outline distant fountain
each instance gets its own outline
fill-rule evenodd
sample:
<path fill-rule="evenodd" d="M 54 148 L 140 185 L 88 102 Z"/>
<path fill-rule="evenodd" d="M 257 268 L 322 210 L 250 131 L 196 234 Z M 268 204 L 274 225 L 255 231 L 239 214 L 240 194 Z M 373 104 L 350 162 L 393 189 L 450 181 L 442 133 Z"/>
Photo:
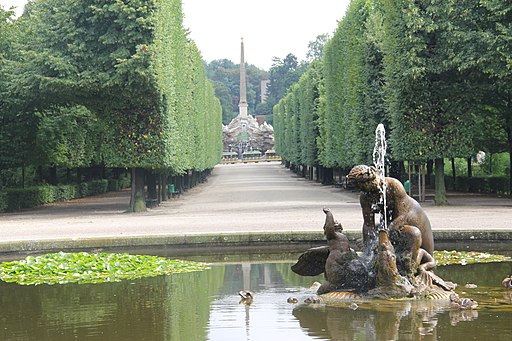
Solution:
<path fill-rule="evenodd" d="M 359 256 L 350 246 L 348 238 L 344 235 L 342 225 L 335 220 L 331 211 L 324 207 L 325 216 L 324 233 L 327 240 L 327 246 L 312 248 L 303 253 L 292 267 L 292 271 L 305 276 L 313 276 L 324 273 L 325 281 L 316 292 L 321 300 L 328 301 L 351 298 L 355 295 L 362 297 L 395 298 L 432 298 L 448 300 L 454 287 L 452 283 L 444 281 L 432 272 L 436 265 L 433 255 L 434 243 L 430 222 L 420 205 L 407 194 L 400 180 L 385 176 L 386 156 L 387 145 L 384 126 L 380 123 L 375 132 L 375 144 L 373 154 L 374 166 L 359 165 L 354 167 L 347 177 L 360 191 L 360 202 L 363 215 L 363 255 Z M 380 221 L 375 223 L 375 214 L 380 214 Z"/>

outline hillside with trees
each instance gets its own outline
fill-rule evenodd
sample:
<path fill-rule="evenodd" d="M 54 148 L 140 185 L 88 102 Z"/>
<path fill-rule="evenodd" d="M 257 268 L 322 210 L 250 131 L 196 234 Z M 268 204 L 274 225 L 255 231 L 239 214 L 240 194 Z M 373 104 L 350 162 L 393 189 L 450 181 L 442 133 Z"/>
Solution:
<path fill-rule="evenodd" d="M 238 113 L 240 78 L 239 72 L 240 68 L 240 64 L 236 64 L 231 61 L 226 59 L 216 60 L 206 64 L 207 75 L 208 79 L 212 82 L 214 87 L 216 96 L 220 101 L 222 108 L 222 118 L 223 124 L 227 125 Z M 252 64 L 246 65 L 247 94 L 248 110 L 251 115 L 260 115 L 259 106 L 261 102 L 261 81 L 268 79 L 268 72 L 258 68 Z"/>

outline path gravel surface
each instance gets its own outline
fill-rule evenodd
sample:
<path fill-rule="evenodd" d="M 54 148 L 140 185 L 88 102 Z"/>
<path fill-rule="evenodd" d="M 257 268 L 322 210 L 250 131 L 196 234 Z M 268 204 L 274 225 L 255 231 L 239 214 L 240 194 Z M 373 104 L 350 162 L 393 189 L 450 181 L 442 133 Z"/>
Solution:
<path fill-rule="evenodd" d="M 323 207 L 330 207 L 336 219 L 341 222 L 345 230 L 360 230 L 362 222 L 358 193 L 306 180 L 293 173 L 278 163 L 217 165 L 208 181 L 171 200 L 162 202 L 160 206 L 142 213 L 125 213 L 129 200 L 129 190 L 49 205 L 35 209 L 0 215 L 0 244 L 25 241 L 56 240 L 87 238 L 115 238 L 131 236 L 162 236 L 249 232 L 280 232 L 321 231 L 324 221 Z M 479 195 L 465 195 L 449 193 L 450 206 L 438 207 L 428 201 L 422 204 L 431 221 L 434 230 L 452 229 L 512 230 L 512 199 Z"/>

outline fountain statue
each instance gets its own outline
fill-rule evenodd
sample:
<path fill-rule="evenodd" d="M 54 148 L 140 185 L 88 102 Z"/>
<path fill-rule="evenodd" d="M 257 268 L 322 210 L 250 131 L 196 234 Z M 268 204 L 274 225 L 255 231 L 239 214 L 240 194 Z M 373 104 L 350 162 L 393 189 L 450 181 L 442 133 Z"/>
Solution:
<path fill-rule="evenodd" d="M 324 273 L 325 279 L 317 291 L 320 300 L 328 301 L 350 297 L 402 298 L 440 298 L 449 300 L 455 286 L 451 282 L 446 282 L 431 271 L 437 266 L 433 256 L 434 244 L 430 221 L 418 202 L 408 195 L 400 181 L 385 175 L 385 162 L 386 148 L 385 131 L 383 125 L 379 125 L 376 130 L 376 137 L 373 158 L 374 166 L 361 165 L 355 166 L 346 177 L 360 190 L 360 203 L 363 215 L 363 251 L 361 256 L 351 249 L 348 238 L 344 235 L 342 225 L 336 221 L 330 209 L 324 208 L 326 216 L 323 230 L 328 245 L 310 249 L 303 253 L 291 268 L 295 273 L 306 276 L 313 276 Z M 377 223 L 376 214 L 380 215 Z"/>

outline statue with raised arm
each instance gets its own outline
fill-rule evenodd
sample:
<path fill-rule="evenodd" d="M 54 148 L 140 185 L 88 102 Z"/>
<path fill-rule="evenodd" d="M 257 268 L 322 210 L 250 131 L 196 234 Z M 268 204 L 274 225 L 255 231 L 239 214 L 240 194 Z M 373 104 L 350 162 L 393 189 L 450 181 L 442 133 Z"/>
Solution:
<path fill-rule="evenodd" d="M 386 207 L 388 226 L 389 232 L 398 229 L 402 226 L 408 225 L 417 227 L 421 233 L 421 248 L 431 255 L 433 255 L 434 243 L 430 221 L 417 201 L 408 195 L 400 181 L 394 178 L 386 177 Z M 374 215 L 380 211 L 385 211 L 379 205 L 381 193 L 378 188 L 382 187 L 377 176 L 376 168 L 364 165 L 358 165 L 353 168 L 346 177 L 361 191 L 360 198 L 360 203 L 363 214 L 363 239 L 365 246 L 368 245 L 369 241 L 376 238 L 375 220 Z"/>

